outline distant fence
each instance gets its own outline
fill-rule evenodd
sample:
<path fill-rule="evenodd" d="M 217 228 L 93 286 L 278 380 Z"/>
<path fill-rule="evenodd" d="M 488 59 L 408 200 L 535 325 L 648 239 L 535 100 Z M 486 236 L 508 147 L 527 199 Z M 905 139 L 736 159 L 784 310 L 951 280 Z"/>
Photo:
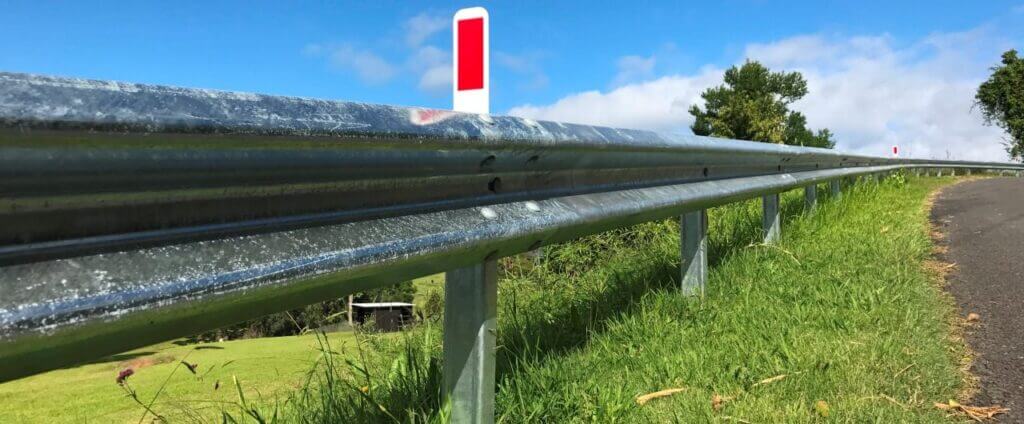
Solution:
<path fill-rule="evenodd" d="M 497 289 L 496 259 L 591 234 L 652 220 L 682 216 L 682 289 L 688 294 L 701 294 L 706 274 L 706 208 L 763 196 L 765 238 L 769 243 L 779 236 L 779 192 L 805 186 L 808 206 L 813 208 L 817 184 L 828 183 L 837 195 L 843 179 L 907 169 L 949 173 L 987 170 L 1020 173 L 1020 164 L 883 158 L 829 150 L 411 108 L 0 73 L 0 382 L 437 272 L 448 271 L 444 346 L 445 392 L 453 404 L 453 421 L 492 421 L 494 389 L 494 333 Z"/>

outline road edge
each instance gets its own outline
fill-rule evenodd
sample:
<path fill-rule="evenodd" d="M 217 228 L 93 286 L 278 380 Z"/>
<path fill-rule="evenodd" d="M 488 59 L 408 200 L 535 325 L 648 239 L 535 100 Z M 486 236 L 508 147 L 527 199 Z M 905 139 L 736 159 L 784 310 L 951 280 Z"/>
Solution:
<path fill-rule="evenodd" d="M 981 176 L 959 178 L 935 189 L 928 195 L 922 205 L 927 221 L 926 232 L 932 246 L 930 254 L 921 264 L 942 302 L 948 306 L 946 319 L 948 327 L 946 343 L 950 346 L 952 358 L 956 361 L 961 378 L 961 387 L 956 396 L 958 401 L 965 404 L 973 399 L 980 391 L 980 380 L 971 370 L 976 357 L 976 352 L 967 340 L 967 336 L 972 327 L 972 323 L 968 321 L 949 288 L 950 284 L 949 274 L 956 269 L 956 263 L 952 262 L 948 256 L 948 234 L 933 219 L 932 213 L 936 200 L 947 189 L 966 182 L 985 179 Z"/>

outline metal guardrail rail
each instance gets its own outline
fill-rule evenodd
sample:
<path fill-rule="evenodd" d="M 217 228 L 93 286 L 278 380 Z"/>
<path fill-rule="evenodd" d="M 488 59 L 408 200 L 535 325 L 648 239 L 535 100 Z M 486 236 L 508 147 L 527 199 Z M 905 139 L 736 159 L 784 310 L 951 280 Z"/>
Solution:
<path fill-rule="evenodd" d="M 456 400 L 454 417 L 487 419 L 493 395 L 493 325 L 496 290 L 494 259 L 622 226 L 682 215 L 683 286 L 690 294 L 703 290 L 707 207 L 763 196 L 767 240 L 778 236 L 778 192 L 828 182 L 838 194 L 841 179 L 905 169 L 997 170 L 1019 173 L 1021 164 L 882 158 L 829 150 L 421 109 L 6 73 L 0 73 L 0 382 L 431 273 L 449 271 L 447 309 L 461 312 L 445 321 L 446 391 Z M 811 205 L 816 190 L 807 190 Z"/>

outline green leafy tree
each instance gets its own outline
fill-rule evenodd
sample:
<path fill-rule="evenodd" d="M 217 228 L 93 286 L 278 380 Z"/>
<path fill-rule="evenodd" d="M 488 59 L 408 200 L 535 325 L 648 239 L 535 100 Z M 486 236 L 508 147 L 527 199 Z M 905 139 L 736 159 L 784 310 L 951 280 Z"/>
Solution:
<path fill-rule="evenodd" d="M 1016 50 L 1010 50 L 1002 54 L 1001 64 L 991 68 L 992 74 L 986 81 L 979 86 L 976 96 L 976 103 L 980 108 L 987 124 L 998 126 L 1008 133 L 1009 138 L 1006 144 L 1008 153 L 1013 160 L 1020 160 L 1024 154 L 1024 59 L 1019 58 Z"/>
<path fill-rule="evenodd" d="M 789 105 L 808 93 L 807 83 L 799 72 L 773 72 L 758 62 L 749 60 L 740 67 L 733 66 L 725 72 L 723 85 L 705 90 L 701 95 L 705 102 L 704 109 L 694 104 L 688 112 L 696 118 L 691 127 L 695 134 L 755 141 L 829 148 L 833 147 L 832 133 L 826 129 L 812 131 L 806 127 L 806 117 L 801 113 L 789 110 Z"/>

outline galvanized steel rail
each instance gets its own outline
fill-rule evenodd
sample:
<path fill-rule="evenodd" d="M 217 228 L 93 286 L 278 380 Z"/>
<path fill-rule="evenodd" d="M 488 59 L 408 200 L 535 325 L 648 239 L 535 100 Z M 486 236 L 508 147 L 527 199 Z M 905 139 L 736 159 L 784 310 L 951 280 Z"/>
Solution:
<path fill-rule="evenodd" d="M 682 215 L 683 286 L 688 293 L 702 293 L 706 264 L 707 207 L 764 196 L 766 241 L 779 237 L 778 192 L 828 183 L 836 194 L 839 180 L 907 168 L 922 169 L 1022 171 L 1021 164 L 883 158 L 819 149 L 411 108 L 4 73 L 0 75 L 0 382 L 431 273 L 448 271 L 448 308 L 467 311 L 460 319 L 446 318 L 446 383 L 455 397 L 455 417 L 487 417 L 493 394 L 493 340 L 495 259 L 617 227 Z M 816 190 L 807 189 L 808 206 L 813 208 Z"/>

